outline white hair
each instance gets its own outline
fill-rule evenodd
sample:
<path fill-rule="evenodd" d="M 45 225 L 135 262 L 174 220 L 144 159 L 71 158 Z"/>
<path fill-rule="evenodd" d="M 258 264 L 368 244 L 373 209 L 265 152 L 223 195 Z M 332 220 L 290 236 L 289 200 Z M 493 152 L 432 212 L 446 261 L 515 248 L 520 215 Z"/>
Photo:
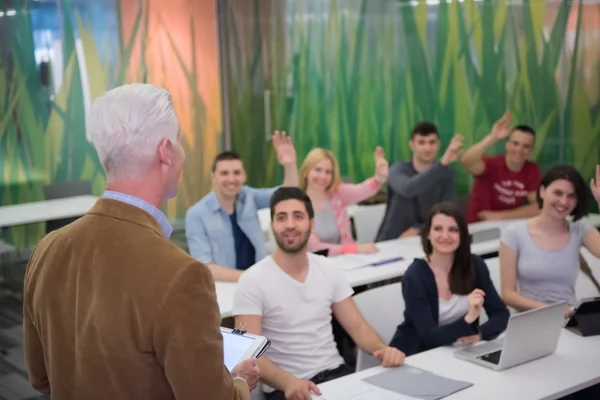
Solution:
<path fill-rule="evenodd" d="M 149 84 L 128 84 L 111 90 L 103 94 L 94 101 L 87 119 L 87 132 L 96 149 L 101 163 L 107 175 L 108 180 L 136 179 L 142 177 L 149 169 L 160 142 L 166 137 L 176 146 L 179 127 L 179 123 L 173 105 L 170 93 L 165 89 Z"/>

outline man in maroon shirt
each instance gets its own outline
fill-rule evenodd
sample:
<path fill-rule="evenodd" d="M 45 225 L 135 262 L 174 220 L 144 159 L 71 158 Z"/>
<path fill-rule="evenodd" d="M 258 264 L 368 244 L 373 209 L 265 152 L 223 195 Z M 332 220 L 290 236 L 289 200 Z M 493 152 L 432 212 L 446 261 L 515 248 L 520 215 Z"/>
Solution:
<path fill-rule="evenodd" d="M 527 160 L 534 148 L 535 134 L 533 129 L 524 125 L 520 125 L 510 130 L 510 112 L 508 111 L 494 125 L 491 133 L 467 150 L 462 157 L 461 163 L 475 179 L 467 210 L 467 218 L 469 223 L 485 220 L 494 220 L 527 218 L 537 215 L 536 192 L 541 179 L 541 173 L 537 163 Z M 505 145 L 506 155 L 488 156 L 483 155 L 495 142 L 508 138 Z"/>

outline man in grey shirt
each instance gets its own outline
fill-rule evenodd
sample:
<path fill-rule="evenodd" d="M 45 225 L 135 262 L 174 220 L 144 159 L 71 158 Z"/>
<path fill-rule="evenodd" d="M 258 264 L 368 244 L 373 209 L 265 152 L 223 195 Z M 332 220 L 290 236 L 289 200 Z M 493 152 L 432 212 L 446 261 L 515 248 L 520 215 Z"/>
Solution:
<path fill-rule="evenodd" d="M 454 173 L 449 166 L 459 158 L 463 141 L 462 136 L 457 134 L 452 139 L 445 152 L 439 162 L 435 162 L 440 146 L 440 140 L 437 126 L 430 122 L 420 122 L 413 129 L 409 145 L 413 153 L 412 160 L 396 163 L 390 169 L 387 186 L 387 203 L 386 212 L 375 241 L 380 241 L 417 235 L 421 227 L 427 218 L 432 206 L 440 202 L 448 201 L 453 202 L 455 198 Z"/>

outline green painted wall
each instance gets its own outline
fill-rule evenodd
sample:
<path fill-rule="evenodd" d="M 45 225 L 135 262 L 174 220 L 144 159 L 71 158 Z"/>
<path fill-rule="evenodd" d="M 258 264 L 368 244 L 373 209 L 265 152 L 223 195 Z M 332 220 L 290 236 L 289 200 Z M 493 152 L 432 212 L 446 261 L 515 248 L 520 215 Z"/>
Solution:
<path fill-rule="evenodd" d="M 534 157 L 544 169 L 557 162 L 573 163 L 589 178 L 599 160 L 600 121 L 598 96 L 600 71 L 600 49 L 594 36 L 600 26 L 585 16 L 600 15 L 600 5 L 584 5 L 571 1 L 525 0 L 521 6 L 505 1 L 450 1 L 428 6 L 424 1 L 311 0 L 274 3 L 261 0 L 228 0 L 221 21 L 230 33 L 224 43 L 233 147 L 242 154 L 249 171 L 249 181 L 256 185 L 274 185 L 282 178 L 272 156 L 264 147 L 265 127 L 285 129 L 293 136 L 301 158 L 315 145 L 330 148 L 338 155 L 343 174 L 362 180 L 374 173 L 372 150 L 378 144 L 383 145 L 391 161 L 410 158 L 408 140 L 411 127 L 419 120 L 431 120 L 438 124 L 445 146 L 455 132 L 465 135 L 467 146 L 481 139 L 508 107 L 513 113 L 513 122 L 532 125 L 539 132 Z M 467 194 L 473 181 L 460 167 L 456 167 L 459 193 Z M 269 91 L 270 103 L 265 114 L 265 91 Z M 502 143 L 489 154 L 504 151 Z M 265 161 L 268 173 L 263 174 Z"/>
<path fill-rule="evenodd" d="M 407 145 L 410 129 L 418 119 L 434 120 L 441 129 L 444 146 L 455 132 L 464 134 L 469 145 L 487 134 L 492 124 L 509 107 L 516 122 L 535 126 L 539 137 L 534 157 L 545 168 L 558 161 L 575 164 L 588 179 L 600 157 L 600 120 L 599 116 L 600 53 L 595 34 L 600 28 L 600 5 L 567 1 L 526 1 L 520 6 L 503 0 L 448 2 L 428 6 L 424 1 L 358 0 L 220 0 L 222 68 L 227 84 L 225 93 L 233 148 L 243 155 L 251 184 L 259 186 L 274 185 L 281 181 L 281 172 L 267 138 L 273 129 L 284 129 L 293 135 L 301 159 L 313 146 L 324 146 L 337 152 L 343 174 L 360 180 L 373 174 L 372 149 L 382 144 L 391 162 L 411 156 Z M 0 21 L 0 205 L 41 200 L 43 184 L 74 179 L 91 179 L 96 195 L 101 192 L 105 179 L 92 146 L 85 140 L 84 89 L 93 97 L 114 86 L 164 72 L 164 57 L 179 61 L 191 91 L 181 96 L 180 107 L 188 112 L 188 161 L 179 197 L 167 210 L 172 218 L 178 217 L 209 188 L 208 167 L 219 142 L 218 121 L 212 129 L 202 123 L 205 105 L 201 91 L 192 86 L 202 80 L 202 63 L 186 66 L 182 59 L 197 50 L 172 39 L 164 51 L 144 51 L 155 42 L 149 40 L 149 2 L 145 1 L 129 22 L 129 32 L 124 36 L 118 0 L 109 24 L 98 22 L 101 11 L 92 0 L 73 10 L 69 0 L 61 0 L 56 15 L 63 42 L 63 84 L 51 101 L 41 87 L 34 55 L 32 14 L 27 0 L 14 0 L 17 15 Z M 10 229 L 2 235 L 20 246 L 32 246 L 44 232 L 42 224 Z M 87 87 L 82 81 L 74 44 L 78 36 L 81 41 L 90 78 Z M 468 193 L 472 179 L 457 166 L 459 192 Z M 204 27 L 188 12 L 191 33 L 203 34 Z M 133 75 L 131 63 L 140 66 Z M 100 28 L 111 26 L 111 35 Z"/>

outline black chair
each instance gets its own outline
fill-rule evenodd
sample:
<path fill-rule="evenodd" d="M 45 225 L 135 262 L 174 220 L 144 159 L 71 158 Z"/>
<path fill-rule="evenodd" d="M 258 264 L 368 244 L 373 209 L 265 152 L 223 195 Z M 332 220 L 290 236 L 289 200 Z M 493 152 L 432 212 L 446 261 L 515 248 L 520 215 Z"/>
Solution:
<path fill-rule="evenodd" d="M 92 195 L 91 181 L 70 181 L 68 182 L 58 183 L 45 186 L 43 189 L 44 195 L 46 200 L 51 200 L 71 197 L 83 195 Z M 78 219 L 80 217 L 73 217 L 71 218 L 67 218 L 56 220 L 46 222 L 46 233 L 47 233 L 65 226 Z"/>

